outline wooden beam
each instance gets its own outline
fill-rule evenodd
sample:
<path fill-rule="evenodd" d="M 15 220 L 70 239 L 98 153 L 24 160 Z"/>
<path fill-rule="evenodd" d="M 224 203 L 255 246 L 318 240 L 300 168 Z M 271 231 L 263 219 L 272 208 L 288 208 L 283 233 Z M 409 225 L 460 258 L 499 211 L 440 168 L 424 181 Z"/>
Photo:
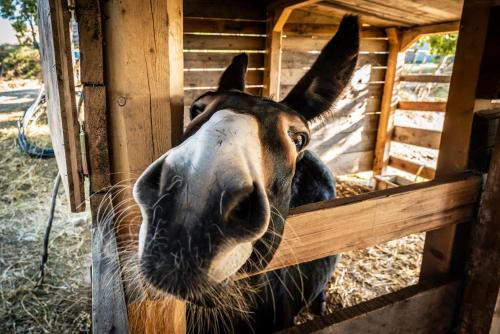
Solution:
<path fill-rule="evenodd" d="M 403 110 L 414 111 L 425 111 L 444 112 L 446 109 L 446 102 L 427 102 L 403 101 L 399 101 L 397 107 L 397 109 Z"/>
<path fill-rule="evenodd" d="M 401 81 L 408 82 L 433 83 L 449 83 L 451 80 L 451 76 L 443 75 L 402 75 L 400 78 Z"/>
<path fill-rule="evenodd" d="M 389 161 L 389 166 L 415 175 L 430 180 L 434 179 L 435 175 L 435 169 L 407 160 L 394 156 L 390 156 Z"/>
<path fill-rule="evenodd" d="M 392 140 L 406 144 L 435 149 L 439 149 L 440 142 L 441 138 L 441 132 L 437 131 L 399 126 L 394 126 L 394 135 Z"/>
<path fill-rule="evenodd" d="M 469 257 L 465 288 L 460 319 L 459 333 L 486 333 L 490 332 L 500 286 L 500 185 L 500 124 L 497 130 L 495 146 L 480 205 L 477 223 L 473 225 L 471 252 Z"/>
<path fill-rule="evenodd" d="M 450 33 L 454 32 L 458 32 L 460 25 L 460 21 L 452 21 L 443 23 L 427 25 L 420 26 L 404 29 L 402 33 L 402 38 L 400 48 L 401 52 L 405 51 L 419 39 L 420 37 L 428 35 Z"/>
<path fill-rule="evenodd" d="M 263 96 L 271 97 L 277 100 L 280 98 L 281 68 L 282 44 L 282 30 L 276 31 L 274 29 L 278 14 L 275 12 L 270 12 L 268 19 L 267 28 L 266 51 Z"/>
<path fill-rule="evenodd" d="M 474 106 L 474 113 L 483 118 L 488 119 L 493 119 L 500 118 L 500 100 L 482 99 L 476 99 Z"/>
<path fill-rule="evenodd" d="M 433 181 L 379 191 L 349 198 L 332 200 L 303 206 L 291 211 L 283 234 L 283 240 L 273 259 L 264 271 L 268 271 L 352 250 L 365 248 L 411 234 L 460 223 L 470 220 L 474 213 L 480 190 L 481 178 L 469 174 L 438 181 Z"/>
<path fill-rule="evenodd" d="M 112 182 L 119 190 L 114 198 L 115 214 L 122 217 L 118 226 L 118 241 L 120 247 L 132 243 L 137 239 L 140 220 L 140 213 L 133 200 L 131 193 L 133 183 L 148 165 L 178 143 L 182 135 L 184 106 L 183 101 L 183 4 L 181 0 L 154 0 L 149 2 L 130 0 L 112 0 L 104 2 L 104 7 L 105 65 L 106 90 L 110 140 L 112 173 Z M 130 293 L 131 288 L 126 287 L 129 316 L 129 327 L 133 333 L 151 333 L 156 332 L 179 333 L 185 325 L 185 318 L 181 316 L 185 309 L 184 304 L 180 302 L 168 303 L 168 312 L 165 312 L 165 303 L 160 300 L 143 300 L 139 303 L 135 303 L 134 296 Z M 162 320 L 156 328 L 149 325 L 160 316 Z M 124 207 L 128 209 L 124 212 L 118 211 Z"/>
<path fill-rule="evenodd" d="M 268 7 L 268 11 L 274 12 L 275 18 L 273 27 L 273 31 L 277 32 L 281 32 L 289 17 L 293 10 L 299 8 L 319 2 L 321 0 L 280 0 L 269 3 Z"/>
<path fill-rule="evenodd" d="M 40 35 L 40 49 L 45 90 L 48 98 L 48 121 L 51 135 L 51 139 L 64 189 L 69 201 L 72 212 L 80 212 L 85 210 L 83 175 L 80 140 L 79 136 L 80 128 L 76 109 L 69 25 L 70 14 L 66 1 L 46 0 L 38 0 L 38 11 Z"/>
<path fill-rule="evenodd" d="M 385 77 L 385 81 L 381 104 L 381 111 L 377 135 L 377 139 L 374 154 L 373 171 L 375 176 L 383 174 L 387 165 L 389 156 L 390 142 L 393 130 L 394 114 L 398 99 L 398 87 L 400 68 L 403 62 L 403 54 L 399 54 L 400 37 L 397 28 L 388 28 L 386 31 L 388 37 L 389 47 L 389 52 Z"/>
<path fill-rule="evenodd" d="M 488 24 L 490 3 L 479 0 L 466 0 L 464 4 L 453 71 L 450 86 L 441 141 L 436 173 L 437 177 L 466 170 L 468 166 L 469 149 L 473 119 L 473 113 L 481 61 L 484 49 Z M 448 226 L 448 227 L 427 233 L 425 243 L 420 278 L 424 279 L 454 270 L 458 272 L 463 270 L 463 259 L 466 246 L 460 243 L 455 243 L 456 226 Z M 452 267 L 452 261 L 457 265 Z M 464 235 L 463 239 L 467 239 Z"/>
<path fill-rule="evenodd" d="M 454 307 L 459 299 L 460 282 L 452 279 L 443 279 L 424 284 L 420 284 L 404 288 L 398 291 L 381 296 L 354 306 L 338 310 L 324 317 L 320 317 L 278 333 L 287 334 L 298 334 L 311 333 L 324 334 L 329 333 L 334 334 L 355 333 L 372 334 L 381 333 L 388 334 L 411 333 L 422 333 L 444 334 L 452 331 L 455 313 Z"/>

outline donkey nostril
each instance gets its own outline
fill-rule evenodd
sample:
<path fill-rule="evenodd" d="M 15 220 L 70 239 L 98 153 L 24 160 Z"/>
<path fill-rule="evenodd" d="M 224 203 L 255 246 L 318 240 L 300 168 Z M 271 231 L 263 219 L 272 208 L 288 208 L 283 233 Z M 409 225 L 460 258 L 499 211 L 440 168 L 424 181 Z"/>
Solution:
<path fill-rule="evenodd" d="M 227 200 L 224 206 L 223 213 L 224 221 L 230 229 L 239 230 L 243 232 L 249 232 L 253 234 L 258 234 L 267 224 L 269 214 L 268 209 L 267 200 L 263 192 L 257 185 L 254 184 L 243 188 L 237 191 L 227 195 Z"/>

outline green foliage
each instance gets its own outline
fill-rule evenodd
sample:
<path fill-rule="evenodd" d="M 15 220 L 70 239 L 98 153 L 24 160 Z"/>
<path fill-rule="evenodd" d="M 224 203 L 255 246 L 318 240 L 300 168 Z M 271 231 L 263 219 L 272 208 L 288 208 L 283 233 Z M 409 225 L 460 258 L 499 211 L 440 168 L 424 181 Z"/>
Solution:
<path fill-rule="evenodd" d="M 448 34 L 444 34 L 425 36 L 419 41 L 419 45 L 423 45 L 425 43 L 429 43 L 430 47 L 430 54 L 437 56 L 443 57 L 447 56 L 454 55 L 456 51 L 456 46 L 458 37 L 458 33 L 452 33 Z"/>
<path fill-rule="evenodd" d="M 36 30 L 35 32 L 37 8 L 36 5 L 36 0 L 0 0 L 0 17 L 7 19 L 11 22 L 13 28 L 16 32 L 16 36 L 20 44 L 26 45 L 30 44 L 37 48 L 38 46 L 36 39 Z"/>
<path fill-rule="evenodd" d="M 5 80 L 18 79 L 29 79 L 40 78 L 41 72 L 40 56 L 38 50 L 31 46 L 25 45 L 16 45 L 4 44 L 0 46 L 0 77 Z"/>

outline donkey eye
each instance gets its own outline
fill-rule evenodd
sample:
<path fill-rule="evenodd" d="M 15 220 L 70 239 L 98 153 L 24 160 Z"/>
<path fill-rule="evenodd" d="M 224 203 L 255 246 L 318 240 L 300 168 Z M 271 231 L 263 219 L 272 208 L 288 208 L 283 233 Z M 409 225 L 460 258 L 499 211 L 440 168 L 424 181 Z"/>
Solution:
<path fill-rule="evenodd" d="M 306 134 L 302 133 L 289 133 L 290 136 L 294 143 L 296 147 L 297 151 L 299 151 L 303 149 L 306 143 L 307 139 Z"/>

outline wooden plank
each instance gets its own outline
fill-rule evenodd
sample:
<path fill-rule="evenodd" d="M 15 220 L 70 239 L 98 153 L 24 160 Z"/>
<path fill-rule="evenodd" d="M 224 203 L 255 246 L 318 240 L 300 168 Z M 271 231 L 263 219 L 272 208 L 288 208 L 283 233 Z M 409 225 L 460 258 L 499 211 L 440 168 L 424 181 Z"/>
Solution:
<path fill-rule="evenodd" d="M 402 35 L 401 47 L 400 51 L 403 52 L 416 42 L 420 37 L 428 35 L 437 34 L 450 33 L 459 31 L 460 25 L 460 21 L 451 21 L 442 23 L 426 25 L 422 25 L 410 28 L 403 30 Z"/>
<path fill-rule="evenodd" d="M 195 87 L 217 87 L 218 83 L 223 71 L 184 71 L 184 86 L 192 88 Z M 246 85 L 263 85 L 263 71 L 257 70 L 247 71 L 246 80 Z"/>
<path fill-rule="evenodd" d="M 93 218 L 92 240 L 92 329 L 93 333 L 129 333 L 127 315 L 127 310 L 122 282 L 120 264 L 116 239 L 115 232 L 112 228 L 112 207 L 104 205 L 100 217 Z M 96 195 L 92 198 L 99 203 L 110 203 L 109 195 Z M 100 205 L 98 204 L 92 208 L 95 209 Z M 97 209 L 92 211 L 96 213 Z"/>
<path fill-rule="evenodd" d="M 379 125 L 374 155 L 373 169 L 374 175 L 379 175 L 383 174 L 388 163 L 389 156 L 390 142 L 392 137 L 394 117 L 395 107 L 398 100 L 399 76 L 403 61 L 403 55 L 399 53 L 399 45 L 400 41 L 399 32 L 394 27 L 386 29 L 389 40 L 389 53 L 386 72 L 385 73 L 385 83 L 383 87 L 383 91 L 381 105 L 381 112 L 379 120 Z"/>
<path fill-rule="evenodd" d="M 431 83 L 449 83 L 451 79 L 451 76 L 443 75 L 401 75 L 400 79 L 401 81 L 410 82 Z"/>
<path fill-rule="evenodd" d="M 321 36 L 332 37 L 337 31 L 339 24 L 317 24 L 295 23 L 288 23 L 283 27 L 283 32 L 288 36 Z M 361 29 L 360 37 L 366 39 L 377 39 L 388 40 L 384 30 L 379 28 L 373 27 L 365 27 Z"/>
<path fill-rule="evenodd" d="M 219 69 L 223 70 L 231 64 L 232 60 L 238 53 L 226 53 L 184 52 L 184 64 L 186 69 L 198 68 L 209 69 Z M 264 68 L 264 53 L 248 53 L 249 60 L 248 67 L 251 68 Z"/>
<path fill-rule="evenodd" d="M 78 23 L 79 37 L 80 65 L 81 71 L 80 78 L 81 84 L 96 85 L 104 85 L 103 70 L 102 29 L 100 3 L 95 0 L 76 0 L 76 14 Z"/>
<path fill-rule="evenodd" d="M 180 141 L 183 129 L 183 33 L 182 28 L 183 4 L 181 0 L 147 2 L 131 0 L 113 0 L 104 2 L 104 13 L 105 59 L 107 106 L 109 118 L 108 127 L 110 138 L 112 183 L 122 190 L 113 197 L 115 207 L 122 215 L 117 226 L 119 233 L 117 238 L 120 246 L 137 239 L 140 220 L 136 219 L 140 213 L 137 206 L 130 205 L 123 211 L 124 204 L 134 203 L 131 195 L 131 187 L 135 180 L 146 167 Z M 151 319 L 163 316 L 161 305 L 144 301 L 134 307 L 130 306 L 136 296 L 131 294 L 131 289 L 138 287 L 126 287 L 129 322 L 129 327 L 133 333 L 152 333 L 157 332 L 180 333 L 179 323 L 186 325 L 184 317 L 179 315 L 183 313 L 185 308 L 183 303 L 177 302 L 170 305 L 168 315 L 164 318 L 165 326 L 152 327 L 148 325 Z"/>
<path fill-rule="evenodd" d="M 262 35 L 266 34 L 266 25 L 262 22 L 222 20 L 221 19 L 201 18 L 196 18 L 184 17 L 183 21 L 184 29 L 184 33 L 194 33 L 198 32 L 232 34 L 258 34 Z"/>
<path fill-rule="evenodd" d="M 293 69 L 305 67 L 310 67 L 317 57 L 319 55 L 317 54 L 299 51 L 293 51 L 289 50 L 282 53 L 282 69 Z M 371 64 L 374 66 L 386 66 L 387 62 L 388 54 L 360 54 L 358 57 L 358 64 Z"/>
<path fill-rule="evenodd" d="M 282 43 L 282 29 L 276 30 L 277 26 L 277 21 L 280 19 L 281 11 L 273 11 L 269 14 L 267 26 L 266 51 L 264 81 L 263 95 L 277 99 L 279 99 L 280 95 L 281 71 Z"/>
<path fill-rule="evenodd" d="M 295 35 L 288 36 L 287 34 L 286 38 L 283 38 L 283 50 L 288 51 L 321 51 L 326 44 L 331 38 L 319 37 L 315 37 L 293 36 Z M 359 48 L 361 52 L 387 52 L 388 48 L 388 44 L 386 40 L 382 39 L 361 39 Z"/>
<path fill-rule="evenodd" d="M 188 0 L 184 2 L 184 17 L 203 18 L 237 20 L 265 22 L 266 18 L 266 5 L 264 1 L 258 0 L 251 2 L 242 2 L 235 6 L 234 2 L 230 0 Z"/>
<path fill-rule="evenodd" d="M 317 259 L 334 254 L 368 247 L 411 234 L 430 230 L 449 225 L 465 222 L 472 218 L 480 191 L 481 177 L 468 175 L 437 181 L 433 181 L 405 186 L 348 198 L 321 202 L 304 206 L 290 211 L 283 235 L 283 240 L 271 262 L 264 270 L 267 271 Z"/>
<path fill-rule="evenodd" d="M 489 14 L 489 8 L 493 3 L 477 0 L 465 0 L 464 5 L 454 65 L 447 104 L 436 173 L 437 177 L 465 170 L 468 166 L 469 147 L 473 120 L 473 111 L 481 61 L 484 51 Z M 451 270 L 462 272 L 463 268 L 462 260 L 466 246 L 460 243 L 454 243 L 456 228 L 452 226 L 426 234 L 426 238 L 420 276 L 422 280 L 441 273 L 445 273 Z M 452 268 L 452 259 L 456 265 Z"/>
<path fill-rule="evenodd" d="M 299 68 L 291 69 L 282 69 L 281 74 L 281 79 L 280 81 L 282 85 L 294 85 L 301 79 L 303 75 L 307 72 L 308 68 Z M 369 73 L 368 78 L 362 78 L 363 80 L 367 79 L 366 82 L 379 83 L 383 83 L 385 79 L 385 68 L 374 68 L 372 67 Z"/>
<path fill-rule="evenodd" d="M 474 113 L 480 117 L 482 118 L 489 119 L 495 119 L 500 118 L 500 101 L 498 100 L 484 99 L 476 99 L 474 105 Z"/>
<path fill-rule="evenodd" d="M 423 147 L 435 149 L 439 149 L 440 142 L 441 138 L 441 132 L 424 129 L 404 127 L 400 126 L 395 126 L 392 140 L 407 144 Z"/>
<path fill-rule="evenodd" d="M 284 26 L 293 10 L 312 4 L 321 0 L 279 0 L 271 2 L 268 6 L 268 10 L 274 12 L 274 20 L 273 24 L 272 31 L 278 32 L 282 32 Z"/>
<path fill-rule="evenodd" d="M 465 284 L 464 294 L 459 323 L 459 333 L 487 333 L 491 330 L 497 299 L 500 289 L 500 233 L 500 179 L 500 125 L 497 130 L 495 147 L 480 204 L 477 223 L 472 228 L 472 241 Z"/>
<path fill-rule="evenodd" d="M 184 49 L 189 50 L 241 50 L 242 53 L 246 50 L 265 50 L 265 37 L 230 36 L 210 35 L 184 35 Z"/>
<path fill-rule="evenodd" d="M 210 90 L 214 90 L 214 88 L 210 89 L 205 88 L 201 88 L 199 89 L 195 89 L 185 90 L 184 93 L 184 102 L 185 106 L 190 106 L 193 101 L 201 95 Z M 258 96 L 262 96 L 262 87 L 256 87 L 252 88 L 246 88 L 245 91 L 250 94 L 252 94 Z"/>
<path fill-rule="evenodd" d="M 397 107 L 397 109 L 408 111 L 423 111 L 444 112 L 446 109 L 446 102 L 424 102 L 418 101 L 420 102 L 410 101 L 399 101 Z"/>
<path fill-rule="evenodd" d="M 75 102 L 75 95 L 71 54 L 71 47 L 69 31 L 69 10 L 65 1 L 45 0 L 38 0 L 38 11 L 40 35 L 40 49 L 44 81 L 48 104 L 48 120 L 53 148 L 55 153 L 59 172 L 62 178 L 62 182 L 69 201 L 72 212 L 79 212 L 85 210 L 83 175 L 82 169 L 81 148 L 79 136 L 79 125 Z"/>
<path fill-rule="evenodd" d="M 389 166 L 393 167 L 424 178 L 431 180 L 435 178 L 435 170 L 429 167 L 410 161 L 394 156 L 389 156 Z"/>
<path fill-rule="evenodd" d="M 299 334 L 307 333 L 328 334 L 360 333 L 373 334 L 377 333 L 392 334 L 408 333 L 417 334 L 424 334 L 428 333 L 441 334 L 449 333 L 453 329 L 454 311 L 455 304 L 459 299 L 460 282 L 456 280 L 445 279 L 425 284 L 420 284 L 408 287 L 348 308 L 338 310 L 326 316 L 314 319 L 278 333 Z"/>

